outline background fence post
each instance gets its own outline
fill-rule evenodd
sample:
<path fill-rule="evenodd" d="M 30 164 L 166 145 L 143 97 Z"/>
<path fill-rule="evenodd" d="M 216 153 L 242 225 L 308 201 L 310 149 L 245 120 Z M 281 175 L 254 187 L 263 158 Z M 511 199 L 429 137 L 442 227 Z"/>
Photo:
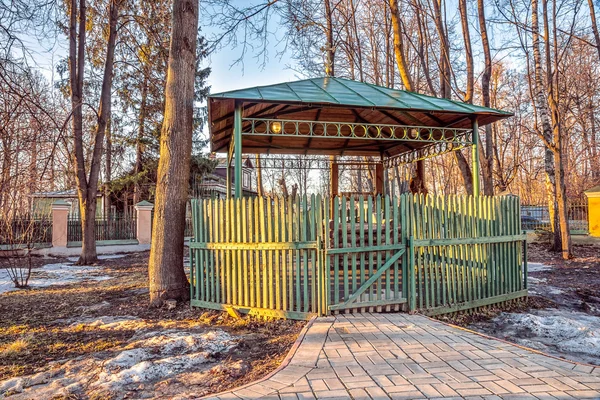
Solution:
<path fill-rule="evenodd" d="M 68 215 L 71 205 L 65 201 L 58 199 L 52 205 L 52 247 L 67 247 L 68 223 Z"/>
<path fill-rule="evenodd" d="M 143 201 L 135 205 L 135 209 L 137 214 L 136 219 L 136 237 L 138 244 L 142 245 L 151 244 L 152 226 L 152 212 L 154 205 L 147 201 Z"/>

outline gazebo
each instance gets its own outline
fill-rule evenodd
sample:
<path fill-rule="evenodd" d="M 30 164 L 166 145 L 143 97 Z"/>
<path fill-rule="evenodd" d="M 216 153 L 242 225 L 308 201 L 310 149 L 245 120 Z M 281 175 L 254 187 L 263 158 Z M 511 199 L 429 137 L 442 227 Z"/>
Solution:
<path fill-rule="evenodd" d="M 228 162 L 234 165 L 234 191 L 228 175 L 228 193 L 234 193 L 234 198 L 223 200 L 197 200 L 193 205 L 194 237 L 190 243 L 192 305 L 278 317 L 302 319 L 310 316 L 361 310 L 405 310 L 437 314 L 458 311 L 511 300 L 527 295 L 524 237 L 520 229 L 520 214 L 518 197 L 479 197 L 477 128 L 510 116 L 507 112 L 334 77 L 324 77 L 212 94 L 207 98 L 211 146 L 213 152 L 227 153 Z M 331 162 L 331 194 L 290 198 L 247 198 L 242 196 L 241 177 L 242 154 L 310 154 L 332 156 L 371 156 L 380 161 L 376 169 L 376 190 L 373 196 L 348 197 L 338 195 L 337 163 Z M 410 163 L 468 147 L 472 148 L 475 196 L 443 196 L 406 194 L 396 197 L 384 193 L 383 172 L 385 167 Z"/>
<path fill-rule="evenodd" d="M 241 174 L 241 152 L 256 154 L 308 154 L 338 156 L 375 156 L 387 165 L 409 163 L 471 146 L 474 172 L 479 170 L 479 156 L 476 150 L 478 135 L 471 134 L 479 127 L 509 117 L 510 113 L 483 107 L 335 77 L 323 77 L 238 90 L 210 95 L 208 101 L 211 150 L 228 154 L 228 160 L 235 159 L 235 175 Z M 475 193 L 479 191 L 479 174 L 473 174 Z M 337 181 L 332 179 L 332 197 L 338 194 Z M 384 170 L 378 167 L 377 174 L 379 183 Z M 241 197 L 241 187 L 235 186 L 236 197 Z M 337 175 L 335 162 L 332 176 Z"/>

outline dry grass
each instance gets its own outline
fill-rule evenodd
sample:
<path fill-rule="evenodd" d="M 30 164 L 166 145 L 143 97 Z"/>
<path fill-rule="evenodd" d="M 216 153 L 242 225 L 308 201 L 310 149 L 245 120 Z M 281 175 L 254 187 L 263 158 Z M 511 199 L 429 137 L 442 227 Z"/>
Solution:
<path fill-rule="evenodd" d="M 249 367 L 244 376 L 218 376 L 199 383 L 198 391 L 208 393 L 224 390 L 256 379 L 276 368 L 290 349 L 304 323 L 292 321 L 266 321 L 249 318 L 236 320 L 223 313 L 190 308 L 188 303 L 179 305 L 173 310 L 150 308 L 148 304 L 147 285 L 147 252 L 116 259 L 102 260 L 103 274 L 116 278 L 103 281 L 91 281 L 70 285 L 31 290 L 20 290 L 0 295 L 0 380 L 44 370 L 50 362 L 64 360 L 86 355 L 110 353 L 119 349 L 136 333 L 136 328 L 126 329 L 103 329 L 74 322 L 79 319 L 103 316 L 133 316 L 143 320 L 144 329 L 165 329 L 176 328 L 213 329 L 217 327 L 241 337 L 240 344 L 220 361 L 227 363 L 242 359 Z"/>
<path fill-rule="evenodd" d="M 4 357 L 10 357 L 17 356 L 24 352 L 28 349 L 29 342 L 24 339 L 18 339 L 10 343 L 3 345 L 0 349 L 0 354 Z"/>

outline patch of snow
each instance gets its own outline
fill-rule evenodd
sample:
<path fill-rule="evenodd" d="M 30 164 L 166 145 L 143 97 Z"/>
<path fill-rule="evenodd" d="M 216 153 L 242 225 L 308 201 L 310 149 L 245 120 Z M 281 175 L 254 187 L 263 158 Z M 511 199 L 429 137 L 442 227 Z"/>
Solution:
<path fill-rule="evenodd" d="M 40 268 L 36 268 L 32 269 L 29 281 L 29 286 L 33 288 L 39 288 L 57 285 L 65 285 L 80 282 L 86 280 L 92 280 L 99 281 L 111 279 L 111 276 L 101 275 L 102 268 L 93 266 L 75 266 L 69 263 L 57 263 L 53 264 L 48 264 Z M 6 269 L 0 269 L 0 294 L 10 291 L 17 290 L 14 286 Z M 23 274 L 27 271 L 23 269 Z"/>
<path fill-rule="evenodd" d="M 584 313 L 567 310 L 546 309 L 536 311 L 532 313 L 502 313 L 495 318 L 491 322 L 495 334 L 523 345 L 577 361 L 581 361 L 600 365 L 600 317 L 594 316 Z M 489 333 L 489 328 L 484 330 Z"/>
<path fill-rule="evenodd" d="M 542 263 L 528 262 L 527 267 L 528 272 L 537 272 L 551 270 L 552 268 L 553 267 Z"/>
<path fill-rule="evenodd" d="M 547 278 L 538 278 L 528 275 L 528 282 L 531 284 L 536 284 L 543 283 L 547 282 Z"/>
<path fill-rule="evenodd" d="M 113 254 L 109 255 L 98 255 L 97 259 L 102 260 L 117 259 L 122 258 L 126 256 L 126 254 Z M 79 257 L 68 257 L 67 259 L 72 262 L 77 262 L 79 259 Z"/>
<path fill-rule="evenodd" d="M 157 383 L 181 373 L 207 371 L 215 365 L 214 359 L 219 353 L 226 352 L 237 346 L 238 339 L 221 330 L 205 332 L 172 329 L 165 331 L 152 331 L 138 334 L 120 351 L 107 358 L 92 357 L 80 358 L 52 366 L 51 370 L 28 377 L 15 378 L 0 382 L 0 398 L 7 393 L 17 393 L 11 399 L 49 398 L 48 395 L 65 394 L 84 395 L 96 398 L 114 397 L 111 394 L 123 397 L 128 390 L 136 390 L 141 387 L 152 387 Z"/>
<path fill-rule="evenodd" d="M 95 317 L 70 320 L 64 322 L 70 323 L 71 327 L 83 326 L 87 327 L 91 327 L 103 330 L 131 330 L 139 328 L 141 322 L 143 325 L 143 321 L 139 318 L 131 316 L 101 316 L 99 317 Z"/>

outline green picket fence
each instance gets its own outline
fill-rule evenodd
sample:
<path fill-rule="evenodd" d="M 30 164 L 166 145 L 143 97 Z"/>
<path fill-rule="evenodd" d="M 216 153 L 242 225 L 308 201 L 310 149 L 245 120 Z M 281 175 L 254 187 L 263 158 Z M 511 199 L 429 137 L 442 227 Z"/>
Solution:
<path fill-rule="evenodd" d="M 432 314 L 456 311 L 504 301 L 526 295 L 526 264 L 523 244 L 526 237 L 520 233 L 519 202 L 515 197 L 429 196 L 402 195 L 398 199 L 387 196 L 349 198 L 323 198 L 319 196 L 288 198 L 203 199 L 192 201 L 193 238 L 190 243 L 192 306 L 218 309 L 234 308 L 242 312 L 287 318 L 301 319 L 351 310 L 388 310 L 400 308 Z"/>
<path fill-rule="evenodd" d="M 521 233 L 519 199 L 515 197 L 432 196 L 406 195 L 401 200 L 407 219 L 409 255 L 408 264 L 415 267 L 408 269 L 410 286 L 409 308 L 421 310 L 429 314 L 441 314 L 505 301 L 526 295 L 526 278 L 525 235 Z"/>
<path fill-rule="evenodd" d="M 313 195 L 310 200 L 305 197 L 292 199 L 246 198 L 235 200 L 220 200 L 214 199 L 192 200 L 192 217 L 194 224 L 194 237 L 190 243 L 190 257 L 192 264 L 192 306 L 221 309 L 234 306 L 242 311 L 285 318 L 304 319 L 314 314 L 325 314 L 323 299 L 316 297 L 323 294 L 319 278 L 324 274 L 316 268 L 322 268 L 321 251 L 323 211 L 321 198 Z"/>

